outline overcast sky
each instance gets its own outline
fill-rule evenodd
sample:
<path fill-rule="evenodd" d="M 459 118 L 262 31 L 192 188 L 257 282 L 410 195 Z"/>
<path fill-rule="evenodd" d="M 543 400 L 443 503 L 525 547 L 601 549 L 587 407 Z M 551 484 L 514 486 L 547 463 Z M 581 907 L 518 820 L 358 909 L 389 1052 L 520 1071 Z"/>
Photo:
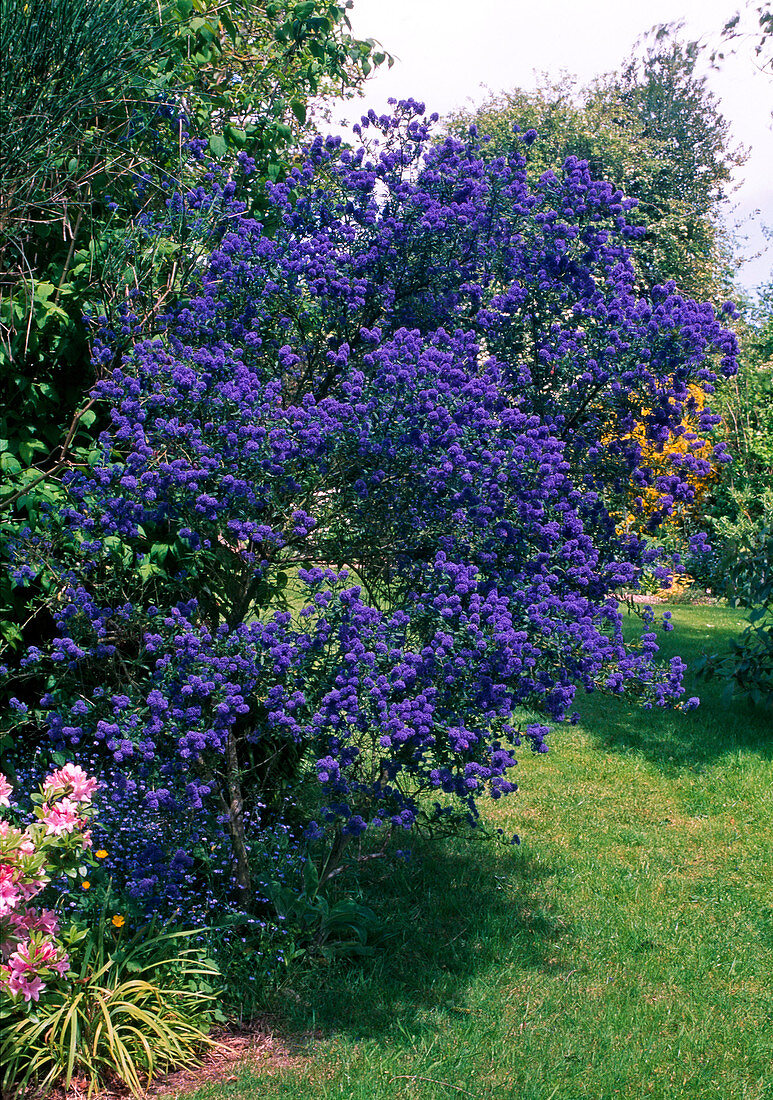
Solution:
<path fill-rule="evenodd" d="M 356 36 L 376 38 L 396 59 L 393 69 L 380 71 L 368 82 L 363 105 L 384 111 L 388 98 L 413 96 L 441 113 L 479 103 L 489 94 L 517 86 L 533 88 L 541 72 L 557 77 L 563 72 L 575 74 L 583 84 L 599 74 L 618 68 L 638 37 L 655 24 L 683 19 L 687 35 L 717 44 L 721 27 L 737 8 L 735 0 L 583 0 L 425 0 L 355 0 L 351 16 Z M 737 56 L 728 59 L 719 73 L 710 73 L 710 83 L 732 125 L 735 141 L 750 148 L 749 161 L 738 173 L 737 209 L 734 216 L 753 237 L 747 253 L 766 246 L 758 223 L 773 223 L 773 131 L 770 124 L 773 107 L 773 79 L 755 69 L 751 47 L 740 45 Z M 747 288 L 770 278 L 773 267 L 772 248 L 761 258 L 747 262 L 739 278 Z M 346 109 L 351 119 L 363 111 L 350 105 Z"/>

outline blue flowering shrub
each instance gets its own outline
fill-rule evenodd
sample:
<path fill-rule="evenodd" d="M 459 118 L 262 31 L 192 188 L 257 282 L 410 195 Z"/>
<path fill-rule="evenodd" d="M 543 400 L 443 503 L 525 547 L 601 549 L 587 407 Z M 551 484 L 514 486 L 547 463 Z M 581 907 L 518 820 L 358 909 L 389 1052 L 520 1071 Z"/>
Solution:
<path fill-rule="evenodd" d="M 717 418 L 693 394 L 735 370 L 735 341 L 709 306 L 682 298 L 671 284 L 642 295 L 627 254 L 629 202 L 575 158 L 531 187 L 524 172 L 532 131 L 509 157 L 483 160 L 478 137 L 436 139 L 421 106 L 408 101 L 389 118 L 365 117 L 356 148 L 317 138 L 285 182 L 269 186 L 266 227 L 248 215 L 235 199 L 235 183 L 213 173 L 199 189 L 170 200 L 192 219 L 218 208 L 217 244 L 155 334 L 137 330 L 130 352 L 119 354 L 108 330 L 95 349 L 95 406 L 104 425 L 96 452 L 62 474 L 64 502 L 16 551 L 15 581 L 46 593 L 36 638 L 6 672 L 17 770 L 62 750 L 104 781 L 116 886 L 147 908 L 207 916 L 219 903 L 255 913 L 306 843 L 337 845 L 368 831 L 475 822 L 480 799 L 510 794 L 519 745 L 543 753 L 550 724 L 572 718 L 576 691 L 629 692 L 647 706 L 681 705 L 683 663 L 659 664 L 655 634 L 647 624 L 637 644 L 624 644 L 616 590 L 635 587 L 644 568 L 669 572 L 642 538 L 625 532 L 632 484 L 659 494 L 649 527 L 692 493 L 709 465 L 689 447 L 656 475 L 646 462 L 646 448 L 665 442 L 691 412 L 709 440 Z M 132 294 L 128 293 L 124 328 L 134 325 Z"/>

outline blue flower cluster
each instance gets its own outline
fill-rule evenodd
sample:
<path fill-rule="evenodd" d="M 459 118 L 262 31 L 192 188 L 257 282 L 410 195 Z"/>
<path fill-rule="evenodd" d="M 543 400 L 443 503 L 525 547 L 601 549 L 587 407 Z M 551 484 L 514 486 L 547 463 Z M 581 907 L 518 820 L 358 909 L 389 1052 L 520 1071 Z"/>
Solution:
<path fill-rule="evenodd" d="M 547 722 L 569 719 L 577 690 L 631 691 L 650 707 L 679 701 L 683 664 L 659 665 L 655 633 L 625 645 L 615 591 L 632 585 L 658 555 L 623 524 L 634 486 L 655 486 L 662 500 L 653 523 L 690 494 L 707 465 L 688 449 L 657 482 L 642 453 L 642 440 L 662 445 L 691 412 L 709 434 L 717 419 L 695 403 L 694 391 L 735 370 L 736 343 L 709 306 L 683 299 L 671 285 L 641 296 L 627 254 L 629 202 L 574 158 L 530 190 L 524 169 L 531 131 L 511 156 L 485 161 L 478 138 L 435 140 L 422 106 L 408 101 L 388 117 L 365 116 L 357 150 L 319 137 L 287 180 L 269 187 L 270 215 L 264 227 L 221 190 L 217 203 L 205 186 L 174 201 L 194 211 L 223 210 L 216 245 L 158 335 L 137 338 L 117 366 L 109 332 L 94 352 L 105 373 L 93 391 L 106 418 L 97 461 L 67 473 L 68 504 L 18 575 L 56 572 L 55 638 L 23 657 L 25 683 L 38 676 L 47 741 L 101 775 L 120 821 L 126 880 L 134 894 L 184 896 L 181 884 L 197 874 L 193 848 L 231 852 L 227 877 L 250 904 L 249 846 L 282 818 L 288 790 L 305 792 L 292 802 L 298 832 L 355 835 L 375 826 L 409 829 L 421 818 L 474 820 L 479 796 L 511 793 L 518 745 L 546 752 Z M 180 850 L 182 822 L 192 849 Z"/>

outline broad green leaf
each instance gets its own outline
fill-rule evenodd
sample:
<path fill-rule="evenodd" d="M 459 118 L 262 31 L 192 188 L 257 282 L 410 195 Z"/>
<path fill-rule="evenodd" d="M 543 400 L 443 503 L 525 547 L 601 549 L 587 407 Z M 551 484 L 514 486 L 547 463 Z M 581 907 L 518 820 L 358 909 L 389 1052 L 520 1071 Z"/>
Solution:
<path fill-rule="evenodd" d="M 16 457 L 9 453 L 0 454 L 0 468 L 4 473 L 12 475 L 19 474 L 23 468 Z"/>
<path fill-rule="evenodd" d="M 43 444 L 36 440 L 25 440 L 19 444 L 19 454 L 23 462 L 28 466 L 32 464 L 36 452 L 45 452 L 49 449 Z"/>
<path fill-rule="evenodd" d="M 209 150 L 214 157 L 221 158 L 226 155 L 228 146 L 224 137 L 218 133 L 209 138 L 208 144 Z"/>
<path fill-rule="evenodd" d="M 304 891 L 308 898 L 314 898 L 319 887 L 319 876 L 314 862 L 309 857 L 304 866 Z"/>

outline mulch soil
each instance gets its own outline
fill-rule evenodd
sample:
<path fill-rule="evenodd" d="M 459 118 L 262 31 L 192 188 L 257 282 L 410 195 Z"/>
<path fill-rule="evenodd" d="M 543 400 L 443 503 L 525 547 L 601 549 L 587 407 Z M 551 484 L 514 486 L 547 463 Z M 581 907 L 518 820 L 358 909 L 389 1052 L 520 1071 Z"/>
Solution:
<path fill-rule="evenodd" d="M 213 1036 L 217 1044 L 204 1053 L 199 1063 L 156 1078 L 144 1095 L 145 1100 L 166 1100 L 192 1092 L 208 1084 L 237 1081 L 239 1072 L 246 1067 L 266 1073 L 278 1072 L 303 1062 L 307 1056 L 302 1053 L 303 1043 L 278 1036 L 267 1021 L 260 1021 L 248 1025 L 232 1024 Z M 57 1090 L 50 1095 L 51 1100 L 87 1100 L 88 1090 L 86 1083 L 74 1080 L 69 1090 Z M 92 1096 L 92 1100 L 128 1100 L 131 1096 L 128 1090 L 118 1084 Z"/>

